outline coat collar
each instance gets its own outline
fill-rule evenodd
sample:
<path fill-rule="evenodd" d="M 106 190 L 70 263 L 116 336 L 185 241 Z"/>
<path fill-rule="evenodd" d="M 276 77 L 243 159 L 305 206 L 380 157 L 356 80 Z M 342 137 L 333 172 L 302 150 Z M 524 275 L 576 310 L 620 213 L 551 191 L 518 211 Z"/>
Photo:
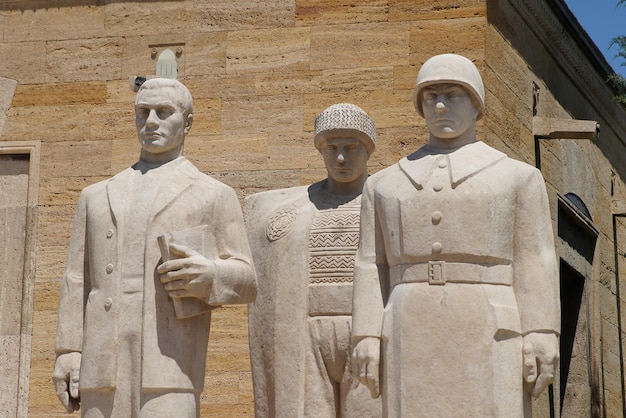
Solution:
<path fill-rule="evenodd" d="M 468 144 L 450 152 L 443 152 L 434 149 L 428 145 L 421 148 L 414 153 L 400 160 L 398 164 L 401 170 L 408 176 L 418 189 L 422 189 L 428 180 L 437 161 L 442 158 L 446 159 L 449 170 L 451 186 L 453 189 L 470 177 L 501 160 L 507 157 L 505 154 L 479 141 L 473 143 Z"/>
<path fill-rule="evenodd" d="M 160 187 L 159 194 L 152 206 L 150 217 L 152 219 L 166 208 L 181 193 L 191 185 L 198 176 L 199 172 L 195 166 L 184 157 L 180 157 L 155 169 L 164 172 L 171 181 L 162 182 Z M 134 168 L 130 167 L 111 178 L 107 183 L 106 188 L 111 212 L 119 227 L 119 221 L 124 212 L 130 192 L 129 187 L 129 178 L 134 175 Z"/>

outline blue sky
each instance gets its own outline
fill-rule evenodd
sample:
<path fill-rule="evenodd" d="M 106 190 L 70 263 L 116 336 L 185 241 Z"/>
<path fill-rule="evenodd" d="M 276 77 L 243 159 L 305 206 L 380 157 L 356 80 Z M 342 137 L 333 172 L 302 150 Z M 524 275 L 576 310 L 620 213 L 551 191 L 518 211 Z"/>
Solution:
<path fill-rule="evenodd" d="M 579 22 L 603 54 L 608 62 L 616 72 L 626 76 L 626 66 L 621 66 L 623 60 L 615 57 L 617 52 L 617 47 L 609 48 L 613 36 L 626 35 L 626 4 L 621 6 L 617 7 L 618 0 L 565 0 L 565 2 L 573 13 Z"/>

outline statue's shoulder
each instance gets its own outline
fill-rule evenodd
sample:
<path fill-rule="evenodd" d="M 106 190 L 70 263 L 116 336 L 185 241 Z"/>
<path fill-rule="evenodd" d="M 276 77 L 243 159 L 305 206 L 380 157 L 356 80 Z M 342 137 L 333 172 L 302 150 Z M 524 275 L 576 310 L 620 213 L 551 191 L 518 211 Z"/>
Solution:
<path fill-rule="evenodd" d="M 302 202 L 309 202 L 307 197 L 311 186 L 299 186 L 297 187 L 278 189 L 260 192 L 247 196 L 244 200 L 243 205 L 244 217 L 249 218 L 264 218 L 269 216 L 280 208 L 289 207 L 296 211 Z"/>
<path fill-rule="evenodd" d="M 126 168 L 126 169 L 118 173 L 113 176 L 108 178 L 89 185 L 84 188 L 81 192 L 81 196 L 84 198 L 91 198 L 99 195 L 106 192 L 107 185 L 112 181 L 117 181 L 121 180 L 131 172 L 131 168 Z"/>
<path fill-rule="evenodd" d="M 273 202 L 279 205 L 306 195 L 310 186 L 297 186 L 297 187 L 277 189 L 260 192 L 248 196 L 243 200 L 246 202 L 260 204 Z"/>
<path fill-rule="evenodd" d="M 382 183 L 391 182 L 397 181 L 397 176 L 403 176 L 402 171 L 400 168 L 399 163 L 396 163 L 379 171 L 369 176 L 366 182 L 369 188 L 373 188 Z"/>

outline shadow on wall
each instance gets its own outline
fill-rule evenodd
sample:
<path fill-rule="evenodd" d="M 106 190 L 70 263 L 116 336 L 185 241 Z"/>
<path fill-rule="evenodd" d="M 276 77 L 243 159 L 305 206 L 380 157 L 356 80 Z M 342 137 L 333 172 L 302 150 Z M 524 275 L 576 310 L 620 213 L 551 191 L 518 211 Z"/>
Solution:
<path fill-rule="evenodd" d="M 0 4 L 0 11 L 15 10 L 22 10 L 20 11 L 32 10 L 70 7 L 83 6 L 103 6 L 109 4 L 118 3 L 122 2 L 127 3 L 131 2 L 138 3 L 152 3 L 160 1 L 158 0 L 3 0 Z M 169 0 L 172 1 L 185 1 L 183 0 Z"/>

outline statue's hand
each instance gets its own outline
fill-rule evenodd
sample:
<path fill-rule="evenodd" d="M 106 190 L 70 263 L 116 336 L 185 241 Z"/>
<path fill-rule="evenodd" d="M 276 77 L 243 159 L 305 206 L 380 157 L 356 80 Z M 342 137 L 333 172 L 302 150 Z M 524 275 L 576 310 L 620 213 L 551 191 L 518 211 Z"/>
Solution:
<path fill-rule="evenodd" d="M 80 404 L 79 381 L 79 376 L 81 360 L 81 352 L 69 352 L 57 356 L 53 373 L 53 381 L 55 385 L 57 396 L 66 409 L 68 413 L 79 410 Z"/>
<path fill-rule="evenodd" d="M 559 358 L 559 349 L 557 336 L 553 333 L 531 333 L 523 337 L 524 380 L 530 385 L 531 393 L 534 398 L 538 397 L 546 387 L 554 381 L 554 376 Z"/>
<path fill-rule="evenodd" d="M 371 397 L 376 399 L 380 395 L 379 378 L 380 352 L 380 339 L 376 337 L 365 337 L 354 346 L 352 353 L 352 367 L 354 377 L 358 379 L 360 383 L 366 385 L 370 391 Z"/>
<path fill-rule="evenodd" d="M 215 273 L 215 264 L 201 254 L 187 247 L 177 244 L 170 244 L 169 250 L 173 258 L 161 264 L 157 269 L 161 281 L 171 297 L 194 297 L 205 300 L 210 294 Z"/>

